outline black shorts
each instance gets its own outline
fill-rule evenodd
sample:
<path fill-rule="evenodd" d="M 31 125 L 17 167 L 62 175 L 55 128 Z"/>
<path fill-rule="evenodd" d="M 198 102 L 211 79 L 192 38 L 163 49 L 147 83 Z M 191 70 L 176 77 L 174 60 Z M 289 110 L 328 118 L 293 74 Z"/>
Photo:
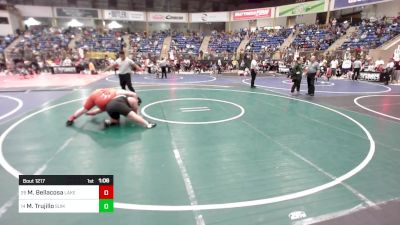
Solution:
<path fill-rule="evenodd" d="M 106 107 L 106 110 L 110 117 L 116 120 L 120 119 L 120 115 L 127 116 L 132 110 L 127 99 L 127 97 L 123 96 L 122 96 L 114 99 L 109 102 Z"/>

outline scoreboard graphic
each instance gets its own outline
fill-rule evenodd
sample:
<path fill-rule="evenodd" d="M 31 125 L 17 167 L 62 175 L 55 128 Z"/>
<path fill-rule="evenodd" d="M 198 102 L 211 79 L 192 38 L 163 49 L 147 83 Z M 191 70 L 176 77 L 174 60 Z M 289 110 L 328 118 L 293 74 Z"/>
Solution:
<path fill-rule="evenodd" d="M 114 198 L 113 175 L 19 175 L 19 212 L 22 213 L 108 213 L 114 211 Z"/>

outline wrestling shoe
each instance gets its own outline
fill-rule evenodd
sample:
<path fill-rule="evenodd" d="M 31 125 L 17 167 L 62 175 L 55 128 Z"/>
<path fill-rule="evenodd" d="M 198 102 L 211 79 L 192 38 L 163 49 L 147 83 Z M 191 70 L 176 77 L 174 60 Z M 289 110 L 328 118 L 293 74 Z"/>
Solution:
<path fill-rule="evenodd" d="M 103 127 L 105 128 L 109 128 L 107 127 L 111 126 L 111 121 L 107 119 L 105 121 L 104 119 Z"/>
<path fill-rule="evenodd" d="M 146 127 L 149 129 L 156 127 L 157 124 L 155 123 L 148 123 L 150 124 Z"/>
<path fill-rule="evenodd" d="M 73 125 L 74 121 L 72 120 L 67 120 L 66 122 L 66 126 L 70 126 Z"/>
<path fill-rule="evenodd" d="M 73 125 L 75 117 L 74 116 L 70 116 L 66 122 L 66 126 L 70 126 Z"/>
<path fill-rule="evenodd" d="M 117 126 L 120 124 L 118 123 L 114 123 L 110 120 L 109 119 L 105 119 L 104 122 L 104 128 L 107 128 L 111 126 Z"/>

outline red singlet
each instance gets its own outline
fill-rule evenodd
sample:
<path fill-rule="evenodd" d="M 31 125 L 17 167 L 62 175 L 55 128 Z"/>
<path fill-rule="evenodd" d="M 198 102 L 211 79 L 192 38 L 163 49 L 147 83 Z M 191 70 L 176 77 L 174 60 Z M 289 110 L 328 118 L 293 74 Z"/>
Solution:
<path fill-rule="evenodd" d="M 105 110 L 106 106 L 116 95 L 116 90 L 111 88 L 105 88 L 101 89 L 98 89 L 91 93 L 84 105 L 85 110 L 89 110 L 95 106 L 96 106 L 102 110 L 103 111 Z"/>

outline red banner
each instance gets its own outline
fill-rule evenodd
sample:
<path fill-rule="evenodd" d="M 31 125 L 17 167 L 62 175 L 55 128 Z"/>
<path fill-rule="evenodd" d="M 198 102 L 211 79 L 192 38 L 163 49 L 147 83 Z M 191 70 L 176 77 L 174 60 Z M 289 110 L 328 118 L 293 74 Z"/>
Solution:
<path fill-rule="evenodd" d="M 274 8 L 259 8 L 257 9 L 251 9 L 247 10 L 233 11 L 233 20 L 251 20 L 263 18 L 271 18 L 272 16 L 272 9 Z"/>

